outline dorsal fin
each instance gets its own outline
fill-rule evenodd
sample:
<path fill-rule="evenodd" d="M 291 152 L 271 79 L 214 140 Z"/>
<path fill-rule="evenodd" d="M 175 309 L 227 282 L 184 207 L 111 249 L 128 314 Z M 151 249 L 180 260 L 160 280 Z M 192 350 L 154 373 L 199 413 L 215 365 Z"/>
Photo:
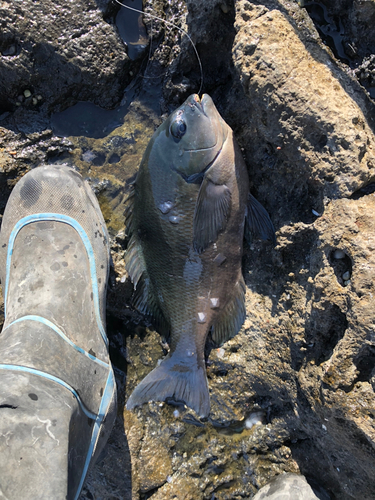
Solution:
<path fill-rule="evenodd" d="M 127 233 L 131 236 L 124 258 L 125 267 L 129 275 L 134 286 L 134 293 L 131 302 L 134 307 L 151 321 L 161 334 L 168 336 L 169 327 L 160 308 L 158 301 L 155 296 L 147 270 L 142 248 L 137 234 L 134 230 L 133 219 L 134 185 L 132 185 L 126 202 L 125 217 Z"/>
<path fill-rule="evenodd" d="M 275 247 L 276 243 L 275 229 L 267 211 L 255 197 L 249 193 L 247 208 L 247 213 L 245 229 L 245 237 L 249 244 L 251 243 L 253 237 L 259 237 L 265 240 L 270 240 Z"/>

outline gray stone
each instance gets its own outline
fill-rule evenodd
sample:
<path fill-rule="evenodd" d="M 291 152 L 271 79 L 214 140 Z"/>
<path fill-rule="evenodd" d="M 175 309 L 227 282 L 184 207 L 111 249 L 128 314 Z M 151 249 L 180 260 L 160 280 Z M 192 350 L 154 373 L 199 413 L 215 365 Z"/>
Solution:
<path fill-rule="evenodd" d="M 259 492 L 253 497 L 253 500 L 318 500 L 318 497 L 314 493 L 304 476 L 293 474 L 283 474 L 278 476 L 269 483 L 261 488 Z"/>

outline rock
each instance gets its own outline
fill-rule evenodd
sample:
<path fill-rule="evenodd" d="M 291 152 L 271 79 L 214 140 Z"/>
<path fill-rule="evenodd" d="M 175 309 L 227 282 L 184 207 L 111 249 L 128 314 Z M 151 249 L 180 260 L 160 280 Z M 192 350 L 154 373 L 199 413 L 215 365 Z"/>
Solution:
<path fill-rule="evenodd" d="M 274 297 L 273 314 L 267 315 L 259 300 L 260 317 L 281 332 L 287 332 L 291 358 L 287 363 L 298 374 L 296 381 L 292 372 L 282 374 L 277 358 L 273 369 L 290 385 L 287 391 L 297 405 L 297 414 L 309 435 L 317 433 L 319 422 L 328 433 L 309 459 L 320 473 L 312 476 L 330 491 L 341 490 L 340 496 L 347 498 L 358 495 L 371 499 L 372 486 L 368 490 L 370 471 L 364 464 L 363 476 L 357 477 L 351 491 L 342 485 L 338 475 L 351 476 L 349 464 L 356 469 L 360 462 L 355 462 L 363 452 L 370 459 L 370 447 L 375 435 L 366 424 L 371 413 L 369 402 L 373 396 L 371 384 L 374 342 L 367 328 L 372 323 L 367 306 L 371 293 L 372 254 L 373 196 L 361 188 L 371 184 L 375 165 L 373 125 L 366 99 L 360 95 L 355 84 L 319 45 L 311 42 L 285 12 L 253 5 L 249 2 L 237 2 L 236 34 L 233 51 L 235 64 L 245 92 L 251 104 L 247 127 L 243 128 L 241 140 L 250 163 L 255 166 L 251 171 L 255 186 L 271 176 L 278 187 L 277 193 L 260 192 L 272 206 L 282 191 L 288 198 L 278 202 L 279 232 L 278 239 L 279 245 L 272 257 L 273 273 L 265 272 L 267 260 L 249 265 L 249 289 Z M 330 449 L 340 450 L 340 462 L 330 472 L 322 470 L 322 464 L 330 462 L 325 452 L 328 439 Z M 303 473 L 310 474 L 301 456 L 308 450 L 298 440 L 291 450 Z M 364 395 L 363 406 L 354 403 L 355 423 L 342 400 L 355 402 L 359 389 Z M 340 434 L 338 420 L 350 429 L 345 443 L 334 443 Z M 266 352 L 277 352 L 271 341 L 264 353 L 258 348 L 254 354 L 266 359 Z M 361 272 L 360 284 L 352 285 L 356 270 L 367 269 L 367 277 Z M 254 304 L 252 300 L 249 319 L 254 332 Z M 335 260 L 334 253 L 338 248 L 345 253 L 344 259 Z M 322 217 L 311 217 L 311 208 L 324 213 Z M 342 275 L 349 272 L 351 277 L 350 283 L 344 283 Z M 275 390 L 279 382 L 269 379 L 268 386 Z M 363 445 L 358 445 L 357 433 L 365 436 Z M 258 332 L 260 337 L 269 343 L 270 335 Z M 349 457 L 352 447 L 356 449 L 354 463 Z M 318 419 L 314 422 L 313 414 L 307 407 L 313 408 Z M 257 261 L 259 255 L 248 255 Z M 287 353 L 279 348 L 279 356 Z M 263 284 L 270 279 L 270 288 Z M 294 208 L 300 214 L 294 218 Z M 358 200 L 348 200 L 351 195 Z"/>
<path fill-rule="evenodd" d="M 373 341 L 366 325 L 371 324 L 366 298 L 360 301 L 355 291 L 356 269 L 364 266 L 363 259 L 372 253 L 365 248 L 372 245 L 373 199 L 362 187 L 371 184 L 374 173 L 374 138 L 368 104 L 358 85 L 335 63 L 330 52 L 323 47 L 311 22 L 297 7 L 276 9 L 271 1 L 258 5 L 238 1 L 233 57 L 245 96 L 234 82 L 235 91 L 220 102 L 223 115 L 229 121 L 239 118 L 234 126 L 249 164 L 252 182 L 279 228 L 277 248 L 273 251 L 257 241 L 246 251 L 245 270 L 248 318 L 239 334 L 223 346 L 224 352 L 211 351 L 208 369 L 212 406 L 209 423 L 199 423 L 193 415 L 180 413 L 181 421 L 194 423 L 196 428 L 184 427 L 173 449 L 178 450 L 171 480 L 159 488 L 153 498 L 234 498 L 238 495 L 251 496 L 272 477 L 283 471 L 300 471 L 321 488 L 326 498 L 332 494 L 340 498 L 372 498 L 374 493 L 370 469 L 375 465 L 370 450 L 375 438 L 371 410 Z M 172 408 L 153 406 L 157 418 L 146 405 L 137 411 L 137 417 L 148 427 L 151 418 L 174 420 Z M 206 439 L 204 465 L 196 436 L 188 438 L 198 453 L 194 456 L 200 469 L 194 468 L 186 441 L 191 432 Z M 266 415 L 265 424 L 246 429 L 246 419 L 258 411 Z M 366 213 L 368 227 L 360 236 L 353 222 Z M 214 3 L 212 19 L 206 18 L 203 25 L 212 30 L 212 20 L 221 16 Z M 371 275 L 358 286 L 372 294 Z M 196 34 L 204 49 L 206 31 Z M 351 284 L 344 283 L 342 275 L 350 272 Z M 333 253 L 339 249 L 344 258 L 335 259 Z M 341 478 L 353 477 L 351 486 Z M 135 359 L 129 343 L 130 359 Z M 350 429 L 343 438 L 343 427 Z M 375 268 L 370 257 L 369 269 Z"/>
<path fill-rule="evenodd" d="M 59 138 L 53 135 L 51 130 L 47 128 L 48 122 L 42 121 L 41 131 L 25 134 L 14 131 L 10 128 L 0 127 L 0 172 L 5 174 L 6 182 L 9 187 L 13 187 L 19 178 L 29 169 L 31 165 L 37 165 L 69 152 L 71 150 L 72 144 L 67 138 Z M 25 126 L 27 127 L 32 123 L 32 129 L 39 124 L 39 117 L 37 113 L 33 112 L 26 117 L 31 121 Z M 18 128 L 22 129 L 24 115 L 20 114 L 18 108 L 10 119 L 13 121 L 18 121 Z"/>
<path fill-rule="evenodd" d="M 70 5 L 62 3 L 58 4 L 49 0 L 45 2 L 36 2 L 28 1 L 18 5 L 11 2 L 2 2 L 0 9 L 1 26 L 0 45 L 0 108 L 4 110 L 12 110 L 18 95 L 23 92 L 42 96 L 44 105 L 50 110 L 57 105 L 64 108 L 78 100 L 90 100 L 104 107 L 113 107 L 121 101 L 122 91 L 130 80 L 129 73 L 132 65 L 125 52 L 124 46 L 113 25 L 105 20 L 108 9 L 101 11 L 94 0 L 83 0 Z"/>
<path fill-rule="evenodd" d="M 374 157 L 375 147 L 372 118 L 367 119 L 367 112 L 363 97 L 358 95 L 352 81 L 336 66 L 327 53 L 316 44 L 304 39 L 289 20 L 286 14 L 278 10 L 268 10 L 263 6 L 255 7 L 246 0 L 237 3 L 236 36 L 233 48 L 234 60 L 242 85 L 251 105 L 251 119 L 240 140 L 245 148 L 246 156 L 257 168 L 253 180 L 256 186 L 261 184 L 259 177 L 270 174 L 270 169 L 275 170 L 279 173 L 271 176 L 278 186 L 287 180 L 292 189 L 278 191 L 273 198 L 277 205 L 281 224 L 290 220 L 314 221 L 313 208 L 319 213 L 323 212 L 324 200 L 350 195 L 371 180 L 375 168 Z M 299 200 L 295 205 L 299 215 L 295 217 L 286 196 Z M 285 179 L 279 181 L 279 174 Z M 282 207 L 288 207 L 287 214 Z"/>
<path fill-rule="evenodd" d="M 293 474 L 285 474 L 278 476 L 260 490 L 253 498 L 253 500 L 318 500 L 318 497 L 314 493 L 304 476 Z"/>
<path fill-rule="evenodd" d="M 130 452 L 133 459 L 132 463 L 133 469 L 133 484 L 138 486 L 140 493 L 144 494 L 155 489 L 160 487 L 167 482 L 172 472 L 172 458 L 170 454 L 170 447 L 168 442 L 163 445 L 164 441 L 169 438 L 167 426 L 166 422 L 160 421 L 159 416 L 157 412 L 151 412 L 151 418 L 149 424 L 145 430 L 146 434 L 141 431 L 142 427 L 133 413 L 126 411 L 124 416 L 126 433 L 129 437 L 129 444 Z"/>
<path fill-rule="evenodd" d="M 371 54 L 373 55 L 364 58 L 359 66 L 354 71 L 362 85 L 367 89 L 372 98 L 375 98 L 375 54 Z"/>
<path fill-rule="evenodd" d="M 375 1 L 373 0 L 368 1 L 358 0 L 354 0 L 352 7 L 349 11 L 350 13 L 350 24 L 351 24 L 354 37 L 354 42 L 358 47 L 366 43 L 366 48 L 374 49 L 373 44 L 375 40 Z"/>
<path fill-rule="evenodd" d="M 203 72 L 203 92 L 209 93 L 212 97 L 214 91 L 222 95 L 230 87 L 232 79 L 232 65 L 230 55 L 234 34 L 233 28 L 235 11 L 232 3 L 225 0 L 206 0 L 203 5 L 199 0 L 186 0 L 187 13 L 179 7 L 181 3 L 177 2 L 179 19 L 182 28 L 189 33 L 198 50 Z M 178 51 L 175 49 L 164 91 L 164 96 L 169 103 L 177 108 L 190 94 L 199 92 L 202 82 L 202 77 L 197 56 L 188 37 L 183 35 L 179 34 L 180 40 Z M 213 50 L 213 41 L 214 39 L 217 50 Z"/>

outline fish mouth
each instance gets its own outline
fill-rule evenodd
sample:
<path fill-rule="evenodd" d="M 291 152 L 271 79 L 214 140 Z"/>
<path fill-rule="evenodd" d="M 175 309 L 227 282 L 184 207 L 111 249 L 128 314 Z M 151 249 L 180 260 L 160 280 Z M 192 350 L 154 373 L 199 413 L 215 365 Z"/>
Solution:
<path fill-rule="evenodd" d="M 203 95 L 201 100 L 198 94 L 194 94 L 193 99 L 193 105 L 198 108 L 199 111 L 202 112 L 208 119 L 208 116 L 205 111 L 204 109 L 203 102 L 204 97 L 206 94 Z"/>
<path fill-rule="evenodd" d="M 206 94 L 203 94 L 202 98 L 201 100 L 198 94 L 194 94 L 190 97 L 189 102 L 190 100 L 189 105 L 191 108 L 197 108 L 199 112 L 200 112 L 209 120 L 211 119 L 210 118 L 207 114 L 204 108 L 204 105 L 205 97 L 210 97 Z M 213 145 L 206 148 L 196 149 L 183 149 L 184 152 L 198 152 L 209 151 L 213 149 L 217 146 L 218 142 L 218 138 L 216 134 L 215 136 L 215 142 Z"/>
<path fill-rule="evenodd" d="M 217 139 L 215 143 L 215 144 L 207 148 L 195 149 L 183 149 L 184 152 L 198 152 L 207 151 L 211 150 L 215 148 L 218 142 Z"/>

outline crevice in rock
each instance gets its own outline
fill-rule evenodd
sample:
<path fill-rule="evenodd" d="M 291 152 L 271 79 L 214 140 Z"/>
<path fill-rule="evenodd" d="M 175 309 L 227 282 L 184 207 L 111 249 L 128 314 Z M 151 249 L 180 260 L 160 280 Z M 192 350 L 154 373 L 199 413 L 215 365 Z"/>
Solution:
<path fill-rule="evenodd" d="M 210 95 L 222 114 L 229 92 L 233 85 L 233 80 L 235 73 L 231 54 L 235 32 L 234 26 L 235 20 L 235 10 L 233 1 L 227 2 L 224 9 L 218 5 L 208 14 L 204 13 L 208 11 L 208 7 L 187 1 L 186 3 L 188 10 L 187 23 L 190 31 L 200 33 L 200 38 L 194 42 L 201 61 L 203 72 L 203 87 L 202 92 Z M 196 56 L 190 42 L 182 40 L 182 47 L 186 44 L 171 71 L 171 80 L 172 86 L 166 85 L 163 95 L 172 103 L 178 105 L 193 92 L 198 92 L 201 77 Z M 208 33 L 215 33 L 215 51 L 212 50 L 212 36 L 207 36 Z M 173 88 L 173 95 L 168 96 L 170 88 Z"/>
<path fill-rule="evenodd" d="M 309 225 L 308 227 L 300 228 L 300 230 L 287 235 L 289 241 L 282 246 L 280 250 L 284 273 L 289 274 L 288 272 L 303 269 L 309 269 L 310 265 L 310 258 L 311 250 L 316 246 L 316 229 Z M 259 261 L 256 265 L 260 266 Z"/>
<path fill-rule="evenodd" d="M 20 51 L 20 47 L 19 43 L 15 37 L 14 36 L 10 36 L 9 37 L 10 33 L 5 33 L 0 36 L 0 51 L 2 56 L 7 57 L 13 57 L 18 55 Z"/>
<path fill-rule="evenodd" d="M 375 368 L 375 345 L 368 345 L 368 344 L 363 347 L 359 353 L 353 360 L 353 361 L 357 368 L 359 372 L 356 381 L 369 381 Z"/>
<path fill-rule="evenodd" d="M 335 248 L 330 251 L 328 256 L 328 260 L 335 273 L 338 283 L 342 286 L 346 286 L 349 284 L 352 273 L 352 268 L 353 266 L 351 258 L 342 250 L 338 248 Z"/>
<path fill-rule="evenodd" d="M 325 492 L 326 497 L 322 496 L 317 498 L 326 499 L 340 498 L 333 495 L 333 491 L 340 491 L 341 489 L 334 478 L 334 474 L 326 456 L 318 449 L 313 440 L 309 438 L 310 439 L 298 440 L 294 443 L 287 444 L 290 448 L 294 459 L 298 464 L 300 471 L 306 478 L 310 485 L 314 488 L 318 485 L 320 485 L 320 489 Z"/>
<path fill-rule="evenodd" d="M 340 417 L 335 417 L 334 419 L 337 424 L 343 429 L 345 433 L 352 441 L 357 443 L 361 450 L 363 452 L 371 456 L 373 453 L 373 443 L 370 436 L 368 436 L 353 422 L 349 420 L 351 419 Z"/>
<path fill-rule="evenodd" d="M 217 369 L 212 370 L 212 372 L 215 376 L 220 377 L 224 377 L 228 375 L 228 370 L 226 369 L 222 369 L 218 367 Z"/>
<path fill-rule="evenodd" d="M 208 368 L 209 373 L 207 373 L 208 377 L 212 379 L 212 376 L 219 377 L 226 377 L 231 369 L 232 369 L 232 366 L 228 364 L 218 360 L 214 360 L 207 369 Z"/>
<path fill-rule="evenodd" d="M 312 19 L 322 39 L 328 45 L 339 60 L 352 68 L 360 83 L 367 91 L 371 98 L 375 97 L 374 83 L 375 79 L 375 72 L 374 68 L 375 56 L 373 49 L 374 36 L 373 23 L 375 16 L 375 10 L 370 2 L 357 2 L 342 0 L 334 2 L 324 0 L 320 2 L 307 2 L 304 6 Z"/>
<path fill-rule="evenodd" d="M 92 165 L 97 166 L 103 166 L 103 165 L 105 162 L 105 155 L 103 152 L 93 151 L 94 156 L 95 155 L 91 161 Z"/>
<path fill-rule="evenodd" d="M 375 192 L 375 180 L 372 180 L 366 184 L 353 193 L 350 197 L 350 199 L 358 200 L 364 196 L 366 196 Z"/>
<path fill-rule="evenodd" d="M 228 480 L 228 481 L 221 484 L 218 487 L 214 488 L 214 492 L 219 493 L 220 492 L 224 490 L 226 490 L 235 485 L 236 485 L 236 481 L 234 480 Z M 216 497 L 215 493 L 213 493 L 212 497 L 212 500 L 216 500 L 220 497 Z"/>
<path fill-rule="evenodd" d="M 125 322 L 111 314 L 107 314 L 106 322 L 109 340 L 109 352 L 111 360 L 115 368 L 116 368 L 126 375 L 128 365 L 126 343 L 125 337 L 127 333 L 133 329 L 135 325 L 129 322 Z"/>
<path fill-rule="evenodd" d="M 307 361 L 314 360 L 317 365 L 329 359 L 332 355 L 335 347 L 340 340 L 344 337 L 348 324 L 346 316 L 337 305 L 325 302 L 323 310 L 321 307 L 312 309 L 310 318 L 306 327 L 306 357 Z"/>
<path fill-rule="evenodd" d="M 86 500 L 94 500 L 94 497 L 89 490 L 85 487 L 84 487 L 81 492 L 80 496 L 80 500 L 82 497 Z"/>
<path fill-rule="evenodd" d="M 330 48 L 338 59 L 345 63 L 349 63 L 352 59 L 348 55 L 343 44 L 344 37 L 345 35 L 343 23 L 340 15 L 338 15 L 331 17 L 324 5 L 318 2 L 309 2 L 304 5 L 306 9 L 321 37 Z"/>
<path fill-rule="evenodd" d="M 152 497 L 159 489 L 162 485 L 156 487 L 151 490 L 148 491 L 144 493 L 140 492 L 139 499 L 142 500 L 146 500 Z"/>

